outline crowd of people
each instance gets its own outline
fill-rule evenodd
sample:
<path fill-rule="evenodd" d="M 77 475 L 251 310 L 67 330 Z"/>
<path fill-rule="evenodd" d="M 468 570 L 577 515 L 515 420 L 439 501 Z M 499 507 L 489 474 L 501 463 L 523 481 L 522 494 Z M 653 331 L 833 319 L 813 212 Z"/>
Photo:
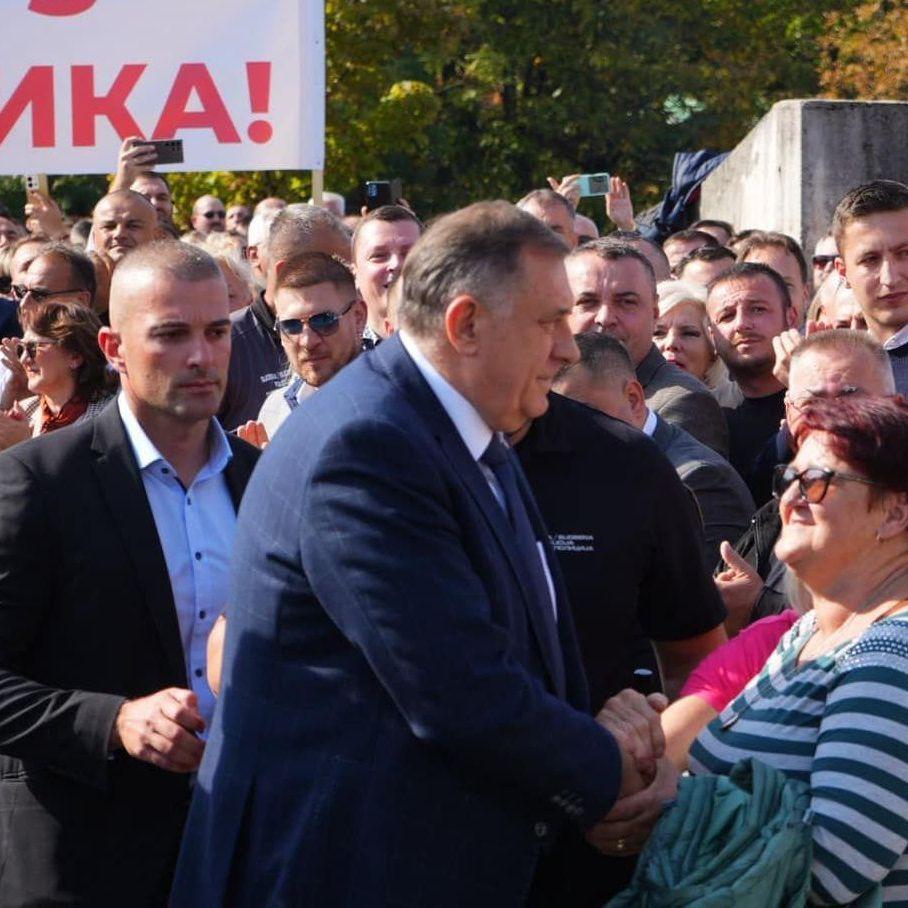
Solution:
<path fill-rule="evenodd" d="M 660 240 L 637 229 L 628 185 L 614 177 L 603 202 L 610 234 L 578 213 L 578 178 L 551 179 L 516 202 L 482 202 L 426 220 L 404 202 L 346 216 L 343 197 L 328 193 L 319 205 L 268 197 L 253 207 L 202 195 L 181 234 L 166 177 L 155 170 L 154 147 L 128 138 L 113 182 L 88 219 L 70 221 L 50 196 L 32 192 L 21 218 L 0 210 L 0 905 L 499 906 L 562 908 L 643 903 L 648 872 L 667 866 L 666 839 L 654 834 L 702 779 L 740 779 L 742 761 L 758 761 L 806 802 L 802 847 L 775 850 L 800 873 L 800 890 L 753 905 L 908 900 L 908 389 L 908 185 L 876 179 L 846 193 L 811 258 L 790 235 L 705 219 Z"/>

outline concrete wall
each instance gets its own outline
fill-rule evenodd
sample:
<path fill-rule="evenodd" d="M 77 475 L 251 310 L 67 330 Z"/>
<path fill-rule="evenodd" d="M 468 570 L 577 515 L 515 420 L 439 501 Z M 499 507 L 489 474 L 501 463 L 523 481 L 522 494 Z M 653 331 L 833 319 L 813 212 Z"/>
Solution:
<path fill-rule="evenodd" d="M 908 182 L 908 102 L 862 102 L 815 100 L 788 100 L 777 103 L 703 184 L 700 209 L 701 217 L 728 220 L 738 229 L 753 228 L 784 231 L 800 241 L 809 257 L 817 240 L 827 231 L 835 206 L 848 189 L 872 179 L 885 178 Z"/>

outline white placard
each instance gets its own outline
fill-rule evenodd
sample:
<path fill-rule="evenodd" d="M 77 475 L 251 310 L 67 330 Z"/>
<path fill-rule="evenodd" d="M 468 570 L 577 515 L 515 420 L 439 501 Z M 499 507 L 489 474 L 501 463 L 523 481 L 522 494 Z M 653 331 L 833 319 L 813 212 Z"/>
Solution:
<path fill-rule="evenodd" d="M 50 174 L 113 173 L 122 139 L 133 134 L 156 139 L 179 138 L 184 142 L 184 163 L 161 169 L 190 171 L 324 168 L 325 21 L 322 0 L 156 0 L 152 4 L 125 0 L 0 0 L 0 174 L 46 173 Z"/>

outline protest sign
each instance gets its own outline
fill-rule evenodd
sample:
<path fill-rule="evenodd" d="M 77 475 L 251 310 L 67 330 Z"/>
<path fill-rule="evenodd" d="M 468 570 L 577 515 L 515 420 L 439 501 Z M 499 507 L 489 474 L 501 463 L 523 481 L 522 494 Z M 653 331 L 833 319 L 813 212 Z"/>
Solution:
<path fill-rule="evenodd" d="M 5 48 L 0 61 L 0 173 L 109 173 L 115 168 L 119 146 L 126 136 L 184 140 L 184 163 L 167 168 L 173 170 L 311 169 L 324 167 L 324 17 L 322 0 L 273 0 L 256 4 L 243 0 L 159 0 L 149 5 L 126 0 L 0 0 Z"/>

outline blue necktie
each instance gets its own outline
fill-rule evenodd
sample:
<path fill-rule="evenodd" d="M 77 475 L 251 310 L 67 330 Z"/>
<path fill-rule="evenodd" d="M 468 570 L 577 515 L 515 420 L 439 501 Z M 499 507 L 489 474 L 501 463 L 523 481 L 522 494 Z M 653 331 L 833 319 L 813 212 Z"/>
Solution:
<path fill-rule="evenodd" d="M 519 487 L 512 451 L 496 436 L 494 436 L 479 460 L 492 471 L 504 496 L 507 514 L 522 561 L 526 569 L 525 577 L 535 599 L 537 609 L 541 613 L 548 638 L 544 643 L 552 650 L 551 655 L 559 667 L 562 659 L 549 586 L 544 573 L 536 537 Z"/>

